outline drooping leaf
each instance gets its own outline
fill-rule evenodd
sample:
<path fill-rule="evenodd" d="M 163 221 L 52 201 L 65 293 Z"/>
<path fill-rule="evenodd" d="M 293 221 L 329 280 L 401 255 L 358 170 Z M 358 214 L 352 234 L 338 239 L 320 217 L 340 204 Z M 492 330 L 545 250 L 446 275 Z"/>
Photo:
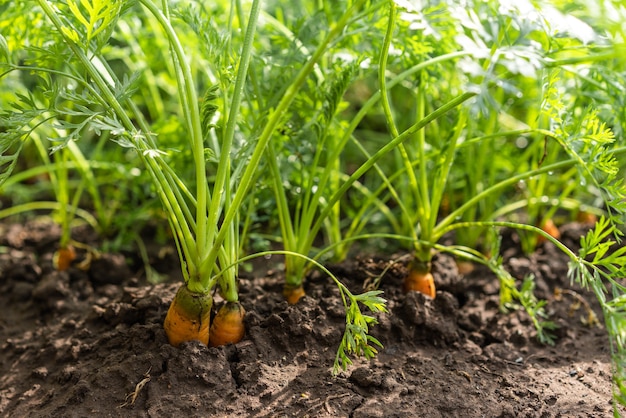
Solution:
<path fill-rule="evenodd" d="M 22 133 L 10 132 L 0 133 L 0 187 L 10 176 L 14 169 L 23 146 L 22 137 Z"/>

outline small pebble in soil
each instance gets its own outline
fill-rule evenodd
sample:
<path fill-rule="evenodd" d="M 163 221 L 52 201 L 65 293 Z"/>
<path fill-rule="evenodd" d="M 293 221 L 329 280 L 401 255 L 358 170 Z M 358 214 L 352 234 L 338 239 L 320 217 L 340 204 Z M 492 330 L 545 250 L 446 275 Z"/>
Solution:
<path fill-rule="evenodd" d="M 42 366 L 37 368 L 32 371 L 32 376 L 35 377 L 39 378 L 44 379 L 47 377 L 49 372 L 47 368 Z"/>

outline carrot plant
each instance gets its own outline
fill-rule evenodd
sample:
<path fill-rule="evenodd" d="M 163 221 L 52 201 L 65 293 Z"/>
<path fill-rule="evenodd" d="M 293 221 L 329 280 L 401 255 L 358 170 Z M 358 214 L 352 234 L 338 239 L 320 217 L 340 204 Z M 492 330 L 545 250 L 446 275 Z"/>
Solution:
<path fill-rule="evenodd" d="M 338 191 L 339 185 L 343 181 L 340 157 L 346 144 L 334 136 L 341 123 L 336 117 L 340 109 L 341 99 L 358 68 L 353 64 L 349 64 L 342 70 L 337 62 L 331 69 L 319 88 L 322 94 L 320 107 L 302 129 L 295 141 L 302 137 L 311 136 L 308 140 L 314 150 L 312 154 L 305 157 L 311 160 L 298 162 L 300 169 L 295 175 L 297 179 L 295 197 L 290 199 L 283 184 L 284 179 L 278 157 L 278 143 L 271 141 L 267 151 L 268 168 L 272 178 L 283 245 L 285 250 L 298 254 L 311 255 L 316 241 L 320 234 L 320 228 L 326 229 L 327 246 L 340 241 L 344 238 L 340 224 L 343 216 L 341 207 L 344 199 L 338 201 L 331 207 L 326 206 L 328 198 Z M 284 295 L 289 303 L 294 304 L 304 295 L 303 281 L 311 262 L 305 258 L 292 255 L 288 253 L 285 257 L 285 276 Z M 329 208 L 327 215 L 323 218 L 324 222 L 314 226 L 325 206 Z"/>
<path fill-rule="evenodd" d="M 319 231 L 311 228 L 319 213 L 319 207 L 324 205 L 327 196 L 337 189 L 336 177 L 340 175 L 339 166 L 341 146 L 333 135 L 332 124 L 337 123 L 334 119 L 341 99 L 355 70 L 354 66 L 348 66 L 347 71 L 338 71 L 338 76 L 328 81 L 323 80 L 321 88 L 325 95 L 321 108 L 311 120 L 303 127 L 299 137 L 312 135 L 311 145 L 315 147 L 312 155 L 306 155 L 312 160 L 305 162 L 298 162 L 301 168 L 297 174 L 298 178 L 296 199 L 288 199 L 287 190 L 283 184 L 284 178 L 278 158 L 278 144 L 271 140 L 267 150 L 267 164 L 271 177 L 276 200 L 283 247 L 287 251 L 299 254 L 309 255 Z M 303 283 L 309 261 L 305 258 L 294 256 L 288 253 L 285 257 L 285 282 L 283 294 L 290 304 L 294 304 L 305 294 Z M 339 203 L 331 211 L 334 216 L 327 218 L 331 222 L 338 222 Z"/>
<path fill-rule="evenodd" d="M 369 189 L 360 182 L 362 176 L 373 168 L 381 170 L 376 163 L 425 126 L 450 112 L 473 96 L 474 92 L 466 92 L 445 102 L 401 133 L 395 131 L 395 137 L 374 150 L 374 154 L 369 155 L 355 134 L 361 121 L 380 100 L 380 92 L 372 95 L 352 118 L 344 121 L 338 111 L 341 97 L 356 74 L 355 64 L 371 74 L 376 74 L 378 66 L 361 62 L 356 57 L 352 57 L 352 62 L 342 63 L 343 71 L 333 67 L 334 75 L 323 75 L 328 79 L 318 82 L 318 88 L 322 93 L 319 106 L 315 111 L 315 117 L 309 118 L 302 136 L 313 136 L 313 152 L 305 156 L 309 158 L 300 174 L 305 174 L 301 183 L 302 193 L 296 200 L 295 208 L 291 208 L 283 187 L 279 164 L 275 160 L 278 154 L 276 144 L 270 143 L 268 163 L 275 191 L 282 238 L 285 248 L 297 254 L 314 255 L 316 259 L 332 251 L 339 257 L 345 256 L 347 248 L 353 240 L 363 238 L 358 235 L 365 228 L 367 219 L 379 210 L 393 223 L 393 216 L 381 201 L 378 193 Z M 285 295 L 294 295 L 293 302 L 303 295 L 302 282 L 306 269 L 312 264 L 306 258 L 286 256 Z M 364 151 L 365 159 L 355 164 L 350 175 L 343 173 L 340 156 L 348 145 Z M 353 219 L 346 220 L 342 207 L 347 201 L 348 191 L 351 197 L 360 196 L 360 208 L 354 211 Z M 326 231 L 328 240 L 325 247 L 311 254 L 315 241 L 323 227 Z M 392 2 L 382 2 L 373 5 L 367 12 L 377 17 L 382 7 Z M 400 83 L 418 69 L 413 69 L 395 78 L 394 83 Z M 374 59 L 375 64 L 380 64 L 380 57 L 375 54 L 363 61 Z M 349 225 L 341 230 L 341 223 Z"/>
<path fill-rule="evenodd" d="M 13 105 L 22 118 L 18 117 L 8 118 L 0 115 L 0 120 L 7 130 L 4 135 L 15 138 L 21 134 L 19 128 L 11 131 L 32 117 L 38 117 L 42 122 L 29 133 L 42 165 L 33 167 L 10 179 L 5 179 L 0 190 L 4 191 L 13 184 L 28 179 L 42 183 L 49 183 L 56 200 L 19 203 L 13 202 L 11 207 L 0 211 L 0 218 L 26 212 L 44 209 L 53 211 L 53 217 L 61 227 L 59 246 L 53 257 L 53 264 L 59 270 L 67 270 L 76 257 L 75 244 L 71 238 L 71 225 L 77 214 L 98 231 L 103 231 L 105 227 L 103 214 L 104 210 L 97 190 L 91 165 L 77 145 L 67 136 L 68 126 L 73 127 L 71 104 L 63 111 L 56 111 L 47 103 L 49 98 L 30 91 L 28 94 L 18 95 L 21 100 Z M 95 217 L 79 207 L 85 187 L 89 191 L 94 205 Z M 20 65 L 8 65 L 8 72 L 28 68 Z M 51 144 L 56 151 L 50 156 L 47 149 Z M 78 174 L 77 178 L 71 177 L 72 172 Z M 54 100 L 61 101 L 60 97 L 53 96 Z M 44 121 L 50 126 L 43 126 Z"/>
<path fill-rule="evenodd" d="M 168 215 L 170 225 L 174 233 L 186 283 L 179 290 L 164 322 L 170 343 L 176 345 L 194 338 L 208 344 L 209 315 L 212 303 L 211 291 L 219 283 L 224 298 L 231 304 L 239 304 L 236 280 L 237 239 L 235 229 L 237 210 L 250 184 L 251 175 L 256 166 L 253 162 L 245 173 L 237 191 L 231 194 L 231 146 L 249 60 L 259 3 L 253 5 L 238 67 L 227 125 L 219 150 L 213 150 L 221 153 L 212 190 L 207 179 L 206 159 L 209 149 L 205 147 L 205 134 L 217 107 L 210 106 L 216 89 L 212 88 L 205 97 L 204 114 L 201 110 L 191 67 L 179 38 L 171 23 L 169 6 L 164 3 L 162 9 L 150 1 L 141 2 L 149 22 L 165 34 L 171 54 L 179 101 L 195 169 L 195 189 L 191 189 L 170 167 L 158 145 L 145 116 L 130 98 L 137 79 L 125 76 L 120 79 L 107 59 L 105 48 L 117 22 L 130 7 L 121 3 L 83 2 L 70 2 L 59 9 L 46 1 L 39 1 L 38 5 L 52 25 L 57 47 L 63 50 L 69 64 L 66 71 L 42 68 L 38 70 L 74 80 L 81 92 L 84 104 L 81 108 L 90 127 L 99 133 L 108 132 L 114 141 L 136 150 L 151 178 Z M 250 159 L 258 161 L 263 146 Z M 227 268 L 220 273 L 219 264 Z"/>
<path fill-rule="evenodd" d="M 45 25 L 35 27 L 42 17 L 34 3 L 15 2 L 3 6 L 3 18 L 0 27 L 3 37 L 2 61 L 0 65 L 0 104 L 2 108 L 0 119 L 4 148 L 0 191 L 12 205 L 1 212 L 1 217 L 38 210 L 52 210 L 54 219 L 61 224 L 61 247 L 65 247 L 70 240 L 70 225 L 76 216 L 87 222 L 106 239 L 104 246 L 115 249 L 129 242 L 129 236 L 146 224 L 139 221 L 147 218 L 148 205 L 146 188 L 142 186 L 145 176 L 138 168 L 128 164 L 128 154 L 124 147 L 114 148 L 106 146 L 111 138 L 108 131 L 98 132 L 89 128 L 90 118 L 85 109 L 93 104 L 76 88 L 77 76 L 69 71 L 67 52 L 61 44 L 50 44 L 48 49 L 43 46 L 54 39 L 50 34 L 50 27 Z M 17 163 L 19 172 L 12 174 L 12 170 Z M 132 177 L 136 182 L 127 182 Z"/>
<path fill-rule="evenodd" d="M 429 267 L 432 256 L 432 244 L 438 242 L 454 222 L 467 213 L 475 222 L 476 210 L 481 204 L 482 218 L 487 219 L 495 213 L 495 203 L 504 204 L 495 198 L 504 188 L 516 184 L 510 181 L 514 175 L 518 184 L 524 181 L 545 181 L 544 173 L 550 173 L 549 167 L 572 150 L 550 126 L 534 125 L 523 129 L 507 130 L 500 120 L 514 120 L 495 98 L 514 103 L 516 96 L 522 97 L 522 91 L 513 84 L 514 77 L 525 79 L 535 76 L 544 68 L 558 67 L 560 61 L 544 55 L 538 42 L 545 41 L 545 30 L 540 21 L 534 27 L 527 22 L 523 32 L 515 25 L 518 14 L 488 17 L 490 26 L 481 32 L 464 10 L 454 9 L 454 18 L 458 20 L 457 37 L 459 43 L 473 58 L 461 55 L 457 65 L 469 75 L 463 84 L 461 77 L 447 89 L 468 89 L 477 93 L 472 107 L 459 110 L 456 119 L 430 125 L 397 148 L 398 174 L 383 173 L 389 198 L 399 211 L 398 232 L 411 238 L 415 243 L 415 259 L 411 265 L 406 287 L 410 289 L 418 278 L 426 280 L 418 287 L 426 289 L 427 294 L 434 295 Z M 383 50 L 379 75 L 383 109 L 392 138 L 397 135 L 399 123 L 405 124 L 408 107 L 405 100 L 395 108 L 391 89 L 387 87 L 386 72 L 388 54 Z M 437 68 L 434 64 L 420 70 L 419 78 L 413 82 L 415 104 L 413 108 L 417 120 L 422 118 L 431 102 L 430 95 L 441 95 L 446 92 L 432 74 Z M 513 155 L 515 151 L 505 151 L 512 138 L 525 133 L 538 145 L 533 148 L 543 150 L 543 143 L 549 143 L 551 150 L 548 161 L 538 156 L 535 163 L 521 173 Z M 454 202 L 452 214 L 440 213 L 446 187 L 457 182 L 457 178 L 465 182 L 470 193 L 462 194 L 464 201 Z M 390 3 L 386 50 L 389 51 L 396 23 L 397 10 L 394 4 Z M 477 123 L 468 124 L 468 120 L 478 120 L 486 116 L 489 124 L 479 128 L 486 132 L 475 138 L 468 129 Z M 504 152 L 504 158 L 509 158 L 508 166 L 500 165 L 500 172 L 493 171 L 499 162 L 492 163 L 489 158 Z M 465 165 L 457 166 L 457 152 L 477 148 L 474 154 L 464 153 Z M 554 94 L 549 85 L 544 97 L 545 104 L 537 108 L 548 109 Z M 616 55 L 599 54 L 581 59 L 580 63 L 606 59 Z M 594 138 L 599 147 L 612 139 L 600 131 Z M 489 147 L 490 142 L 499 137 L 504 138 L 498 151 Z M 481 177 L 481 169 L 467 174 L 468 163 L 473 168 L 482 166 L 488 177 Z M 571 125 L 566 129 L 583 131 L 589 128 Z M 492 34 L 484 32 L 495 28 L 502 28 Z M 493 40 L 490 46 L 480 37 Z M 576 162 L 570 159 L 569 167 Z M 563 53 L 564 48 L 553 55 Z"/>
<path fill-rule="evenodd" d="M 454 119 L 427 126 L 396 149 L 399 167 L 395 173 L 381 173 L 388 201 L 398 208 L 398 231 L 414 243 L 414 259 L 410 264 L 404 289 L 420 291 L 434 298 L 435 292 L 430 266 L 434 251 L 445 251 L 488 265 L 500 278 L 502 306 L 515 300 L 526 309 L 536 327 L 539 340 L 550 343 L 553 324 L 545 320 L 544 303 L 532 295 L 533 281 L 529 276 L 518 289 L 514 278 L 502 268 L 502 259 L 496 254 L 485 255 L 473 248 L 460 245 L 443 246 L 439 242 L 444 235 L 463 229 L 511 228 L 550 241 L 571 258 L 572 279 L 584 286 L 596 286 L 595 293 L 607 315 L 616 315 L 614 305 L 620 305 L 624 289 L 620 283 L 622 250 L 607 254 L 612 241 L 600 245 L 601 239 L 612 236 L 619 240 L 626 188 L 620 176 L 618 156 L 624 153 L 624 147 L 618 147 L 613 133 L 591 105 L 581 109 L 570 105 L 567 82 L 555 75 L 562 68 L 572 72 L 572 66 L 596 65 L 617 58 L 622 46 L 600 44 L 583 46 L 575 33 L 566 41 L 556 42 L 539 9 L 533 9 L 536 21 L 527 21 L 516 8 L 513 14 L 499 13 L 495 17 L 491 3 L 475 4 L 480 14 L 476 16 L 459 9 L 453 9 L 460 23 L 457 40 L 473 56 L 461 58 L 458 64 L 467 76 L 465 88 L 477 93 L 471 107 L 459 108 Z M 496 219 L 510 214 L 510 209 L 497 212 L 494 197 L 523 182 L 531 183 L 535 196 L 523 203 L 525 207 L 558 203 L 544 213 L 548 219 L 579 186 L 588 186 L 602 201 L 607 215 L 583 241 L 581 254 L 574 253 L 538 225 Z M 434 78 L 429 72 L 435 70 L 426 66 L 411 85 L 413 89 L 415 120 L 423 118 L 434 95 L 441 96 L 446 87 L 463 88 L 463 84 L 448 86 Z M 406 111 L 395 109 L 392 91 L 386 84 L 388 52 L 382 51 L 379 80 L 383 110 L 391 138 L 398 136 L 398 123 L 406 124 Z M 440 213 L 445 185 L 452 188 L 459 177 L 473 193 L 464 193 L 449 211 Z M 622 390 L 624 353 L 619 330 L 615 327 L 608 332 L 614 347 L 617 389 Z M 541 91 L 535 115 L 523 124 L 511 103 L 522 98 L 530 102 L 534 91 Z M 514 144 L 511 139 L 525 134 L 534 145 L 524 157 L 534 161 L 526 166 L 516 163 Z M 514 83 L 517 78 L 542 80 L 541 72 L 548 75 L 544 88 L 518 89 Z M 390 2 L 386 48 L 390 52 L 397 15 L 396 5 Z M 478 146 L 474 159 L 456 168 L 457 150 Z M 557 195 L 543 202 L 543 197 L 550 180 L 556 178 Z M 504 109 L 500 101 L 494 100 L 493 90 L 512 96 L 506 102 L 511 109 Z M 493 170 L 493 158 L 509 158 L 508 165 L 499 165 L 500 173 Z M 606 304 L 606 290 L 603 283 L 609 283 L 614 301 Z M 467 121 L 486 117 L 489 123 L 486 127 Z M 495 149 L 484 145 L 497 137 L 502 147 Z M 477 160 L 484 167 L 476 173 L 464 173 L 468 168 L 473 169 Z M 481 206 L 483 220 L 473 218 L 480 202 L 489 204 Z M 469 128 L 478 126 L 484 131 L 475 137 Z M 406 95 L 396 107 L 406 110 Z M 481 28 L 477 16 L 483 17 L 489 24 Z M 406 5 L 407 10 L 424 19 L 420 12 Z M 591 261 L 585 259 L 590 253 L 600 254 Z M 589 51 L 586 55 L 579 55 L 581 50 Z M 500 203 L 508 204 L 506 196 Z M 512 201 L 511 208 L 520 206 Z M 470 218 L 462 220 L 469 212 Z"/>
<path fill-rule="evenodd" d="M 176 346 L 191 339 L 215 345 L 238 342 L 244 335 L 243 320 L 245 309 L 240 305 L 237 279 L 239 263 L 245 259 L 241 244 L 240 220 L 249 216 L 252 202 L 247 198 L 257 179 L 272 135 L 283 122 L 284 114 L 334 42 L 364 7 L 365 0 L 355 1 L 339 14 L 333 15 L 300 66 L 274 101 L 256 95 L 262 72 L 251 68 L 252 50 L 264 44 L 254 39 L 262 2 L 254 0 L 247 11 L 235 0 L 224 11 L 222 3 L 214 5 L 228 16 L 222 28 L 208 19 L 205 4 L 170 9 L 168 2 L 158 5 L 150 0 L 130 2 L 71 1 L 61 4 L 37 0 L 30 12 L 37 21 L 44 22 L 46 48 L 34 47 L 28 49 L 32 63 L 18 69 L 11 61 L 11 51 L 7 44 L 7 74 L 17 71 L 28 71 L 39 75 L 45 82 L 40 85 L 45 95 L 52 96 L 51 109 L 60 113 L 63 109 L 58 97 L 72 97 L 74 125 L 67 124 L 68 138 L 53 150 L 59 153 L 72 141 L 85 140 L 91 131 L 133 151 L 151 180 L 154 192 L 159 197 L 173 232 L 185 282 L 179 289 L 166 315 L 164 326 L 169 342 Z M 336 367 L 348 365 L 350 354 L 363 354 L 369 357 L 376 352 L 372 345 L 381 345 L 367 333 L 375 319 L 361 313 L 361 305 L 376 313 L 384 310 L 384 301 L 377 291 L 354 295 L 331 275 L 339 287 L 346 310 L 346 330 L 337 355 Z M 5 117 L 13 123 L 1 143 L 4 181 L 15 166 L 19 152 L 31 133 L 47 122 L 45 115 L 51 110 L 32 105 L 25 111 L 6 112 Z M 142 33 L 165 42 L 158 43 L 168 60 L 163 69 L 159 60 L 154 68 L 139 67 L 141 57 L 159 55 L 150 46 L 121 32 L 137 22 L 126 17 L 139 18 Z M 173 121 L 163 124 L 161 99 L 171 94 L 179 106 L 166 110 L 178 113 L 180 125 Z M 173 126 L 186 141 L 177 144 L 161 143 L 159 127 Z M 174 80 L 174 88 L 150 89 L 150 81 L 166 78 L 163 72 Z M 212 322 L 213 291 L 218 288 L 225 301 Z M 186 41 L 196 46 L 198 37 L 207 41 L 201 51 L 186 48 Z M 181 165 L 177 158 L 188 152 L 189 160 Z M 153 99 L 142 99 L 137 92 Z M 164 128 L 166 139 L 172 135 Z"/>
<path fill-rule="evenodd" d="M 356 216 L 360 228 L 342 229 L 345 218 L 346 196 L 350 184 L 354 186 L 350 191 L 367 194 L 367 189 L 345 176 L 345 148 L 351 137 L 338 136 L 345 124 L 342 113 L 348 105 L 343 96 L 362 74 L 361 64 L 367 58 L 346 51 L 346 47 L 356 44 L 355 38 L 366 40 L 359 35 L 368 27 L 364 19 L 374 20 L 383 3 L 377 2 L 360 10 L 350 18 L 351 32 L 339 33 L 316 66 L 311 76 L 300 88 L 284 118 L 279 134 L 268 143 L 266 168 L 274 196 L 280 234 L 279 240 L 285 251 L 285 282 L 283 294 L 290 303 L 295 303 L 305 294 L 303 284 L 307 272 L 314 264 L 309 256 L 318 258 L 331 253 L 336 261 L 345 256 L 349 239 L 365 225 L 361 216 Z M 318 11 L 305 9 L 276 17 L 264 15 L 264 36 L 273 38 L 272 52 L 264 63 L 270 79 L 262 83 L 251 72 L 251 85 L 255 92 L 258 109 L 265 110 L 274 107 L 286 89 L 284 82 L 296 76 L 297 67 L 292 67 L 294 60 L 307 61 L 317 52 L 312 46 L 324 36 L 308 27 L 317 27 L 335 19 L 339 19 L 344 11 L 340 8 L 325 7 Z M 301 21 L 298 34 L 290 30 L 294 21 Z M 322 251 L 318 247 L 321 234 L 325 238 Z M 347 180 L 348 188 L 339 189 Z M 328 205 L 329 198 L 334 202 Z"/>

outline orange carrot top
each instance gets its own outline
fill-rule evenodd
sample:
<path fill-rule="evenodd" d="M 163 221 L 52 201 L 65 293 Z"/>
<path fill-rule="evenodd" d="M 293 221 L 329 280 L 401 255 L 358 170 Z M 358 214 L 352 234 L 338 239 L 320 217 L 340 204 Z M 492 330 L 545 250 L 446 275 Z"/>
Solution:
<path fill-rule="evenodd" d="M 245 333 L 245 328 L 243 320 L 245 314 L 245 310 L 238 301 L 231 302 L 229 301 L 220 308 L 211 325 L 209 342 L 211 346 L 215 347 L 238 342 L 242 339 Z"/>
<path fill-rule="evenodd" d="M 182 285 L 177 292 L 175 297 L 170 306 L 165 319 L 164 328 L 170 344 L 177 347 L 183 342 L 196 340 L 208 345 L 209 335 L 210 314 L 212 305 L 212 297 L 210 293 L 205 294 L 193 292 L 188 289 L 186 285 Z"/>
<path fill-rule="evenodd" d="M 430 263 L 421 262 L 414 260 L 409 266 L 409 271 L 404 280 L 404 289 L 405 293 L 411 291 L 416 291 L 424 294 L 432 298 L 435 298 L 436 292 L 434 280 L 432 273 L 430 271 Z"/>

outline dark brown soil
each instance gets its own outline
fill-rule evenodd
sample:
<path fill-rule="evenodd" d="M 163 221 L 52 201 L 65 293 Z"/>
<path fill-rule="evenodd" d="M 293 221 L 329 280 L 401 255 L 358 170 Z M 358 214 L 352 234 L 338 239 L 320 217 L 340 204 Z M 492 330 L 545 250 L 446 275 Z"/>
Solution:
<path fill-rule="evenodd" d="M 602 326 L 584 325 L 585 310 L 577 309 L 573 295 L 553 298 L 554 288 L 572 289 L 600 313 L 592 295 L 568 283 L 566 260 L 547 244 L 527 258 L 513 245 L 504 252 L 508 267 L 516 278 L 535 273 L 538 296 L 548 299 L 547 311 L 559 326 L 555 347 L 537 344 L 534 329 L 527 315 L 519 310 L 505 315 L 498 310 L 498 281 L 491 273 L 477 266 L 470 275 L 460 275 L 453 259 L 439 254 L 433 266 L 438 288 L 436 300 L 399 291 L 404 266 L 391 267 L 381 283 L 390 313 L 382 315 L 372 333 L 385 347 L 372 362 L 360 359 L 337 377 L 331 377 L 332 362 L 343 332 L 344 316 L 337 290 L 330 280 L 315 272 L 307 283 L 307 297 L 294 307 L 282 300 L 277 258 L 258 263 L 250 275 L 241 279 L 241 299 L 246 309 L 247 335 L 240 344 L 210 349 L 192 341 L 177 349 L 168 344 L 161 324 L 179 282 L 151 285 L 145 281 L 142 267 L 133 254 L 101 254 L 85 271 L 76 263 L 67 273 L 52 270 L 52 254 L 58 241 L 58 228 L 32 221 L 25 225 L 6 225 L 0 232 L 0 416 L 13 417 L 371 417 L 608 417 L 612 415 L 610 365 L 607 338 Z M 366 278 L 380 274 L 391 257 L 376 259 L 361 257 L 332 268 L 354 292 L 360 291 Z M 150 245 L 152 261 L 163 275 L 177 272 L 176 260 L 170 251 Z M 573 245 L 584 230 L 574 224 L 562 229 L 564 240 Z M 97 246 L 94 234 L 75 230 L 75 238 Z"/>

